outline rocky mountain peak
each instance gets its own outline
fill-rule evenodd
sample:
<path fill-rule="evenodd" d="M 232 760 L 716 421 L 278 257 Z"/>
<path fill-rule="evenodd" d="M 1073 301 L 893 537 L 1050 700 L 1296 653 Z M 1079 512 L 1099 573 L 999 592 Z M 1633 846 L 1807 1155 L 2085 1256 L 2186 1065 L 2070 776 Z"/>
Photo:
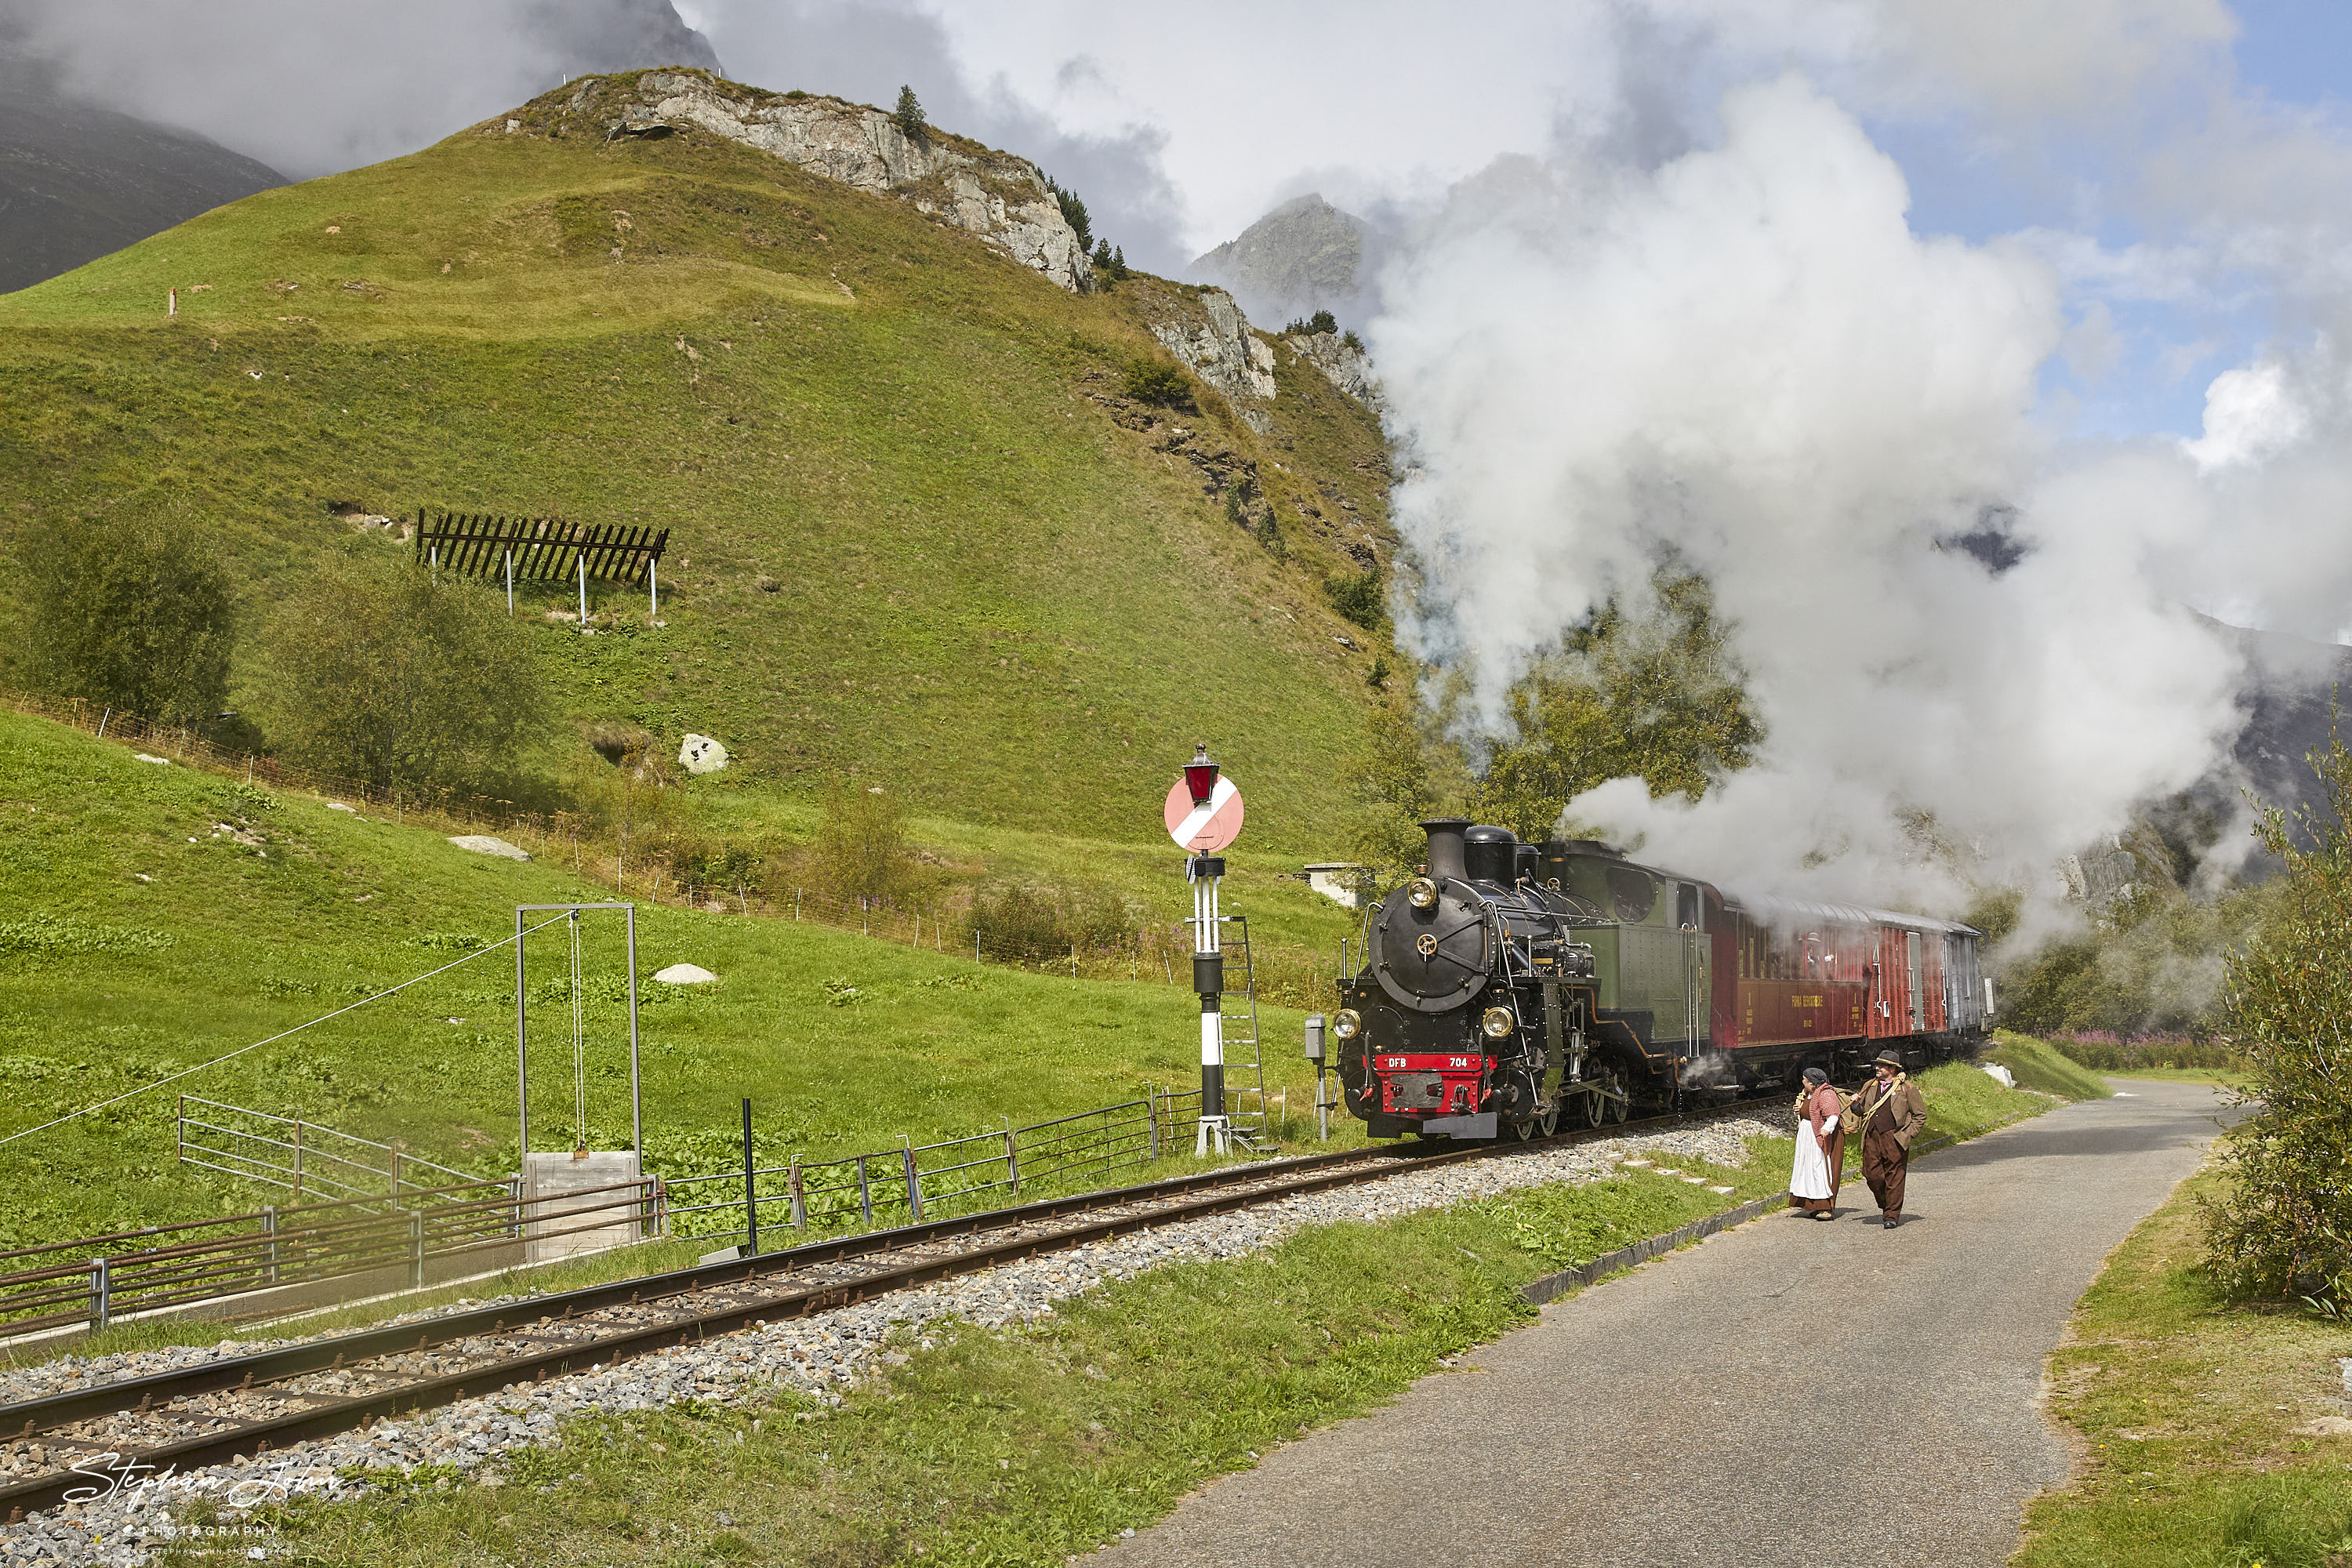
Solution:
<path fill-rule="evenodd" d="M 626 77 L 594 77 L 576 83 L 561 101 L 561 111 L 603 124 L 609 137 L 698 130 L 728 138 L 862 191 L 894 197 L 974 234 L 992 247 L 1071 292 L 1088 292 L 1093 283 L 1090 263 L 1040 170 L 1029 161 L 935 129 L 907 134 L 893 116 L 876 108 L 804 92 L 772 92 L 730 82 L 704 70 L 665 69 Z"/>
<path fill-rule="evenodd" d="M 1365 220 L 1334 206 L 1318 194 L 1306 195 L 1275 208 L 1231 240 L 1195 258 L 1191 267 L 1195 277 L 1224 286 L 1260 321 L 1278 321 L 1324 309 L 1345 310 L 1357 304 L 1370 276 L 1380 237 Z"/>

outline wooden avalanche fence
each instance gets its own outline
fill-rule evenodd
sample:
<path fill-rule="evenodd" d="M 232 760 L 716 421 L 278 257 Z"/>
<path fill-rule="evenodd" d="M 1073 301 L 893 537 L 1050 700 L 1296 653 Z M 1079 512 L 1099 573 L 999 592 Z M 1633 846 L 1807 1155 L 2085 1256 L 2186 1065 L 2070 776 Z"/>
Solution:
<path fill-rule="evenodd" d="M 414 542 L 416 562 L 469 576 L 537 582 L 570 580 L 583 570 L 588 577 L 635 586 L 644 583 L 648 569 L 664 555 L 669 531 L 646 525 L 586 524 L 551 517 L 534 518 L 443 512 L 428 520 L 427 510 L 419 508 Z"/>

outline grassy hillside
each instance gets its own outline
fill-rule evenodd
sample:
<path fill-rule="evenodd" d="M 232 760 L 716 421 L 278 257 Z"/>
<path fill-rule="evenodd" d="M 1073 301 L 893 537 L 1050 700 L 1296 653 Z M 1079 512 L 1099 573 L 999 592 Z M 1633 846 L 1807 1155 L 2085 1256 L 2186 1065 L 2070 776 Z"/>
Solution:
<path fill-rule="evenodd" d="M 566 587 L 525 595 L 565 716 L 542 765 L 588 767 L 578 731 L 596 720 L 719 735 L 740 759 L 714 791 L 802 798 L 843 774 L 896 788 L 924 811 L 966 822 L 1148 841 L 1174 763 L 1205 737 L 1250 795 L 1252 843 L 1311 856 L 1333 852 L 1361 741 L 1372 647 L 1324 605 L 1322 578 L 1349 566 L 1319 511 L 1344 495 L 1385 547 L 1383 444 L 1371 417 L 1286 353 L 1269 437 L 1210 416 L 1147 421 L 1118 393 L 1127 363 L 1158 351 L 1145 321 L 1181 303 L 1174 287 L 1139 278 L 1106 295 L 1075 298 L 895 199 L 866 195 L 706 133 L 613 142 L 557 136 L 537 105 L 401 160 L 251 197 L 0 301 L 0 465 L 16 481 L 0 506 L 0 550 L 77 509 L 134 503 L 215 539 L 240 571 L 254 620 L 324 554 L 404 550 L 329 512 L 340 501 L 390 514 L 426 505 L 671 527 L 661 626 L 635 593 L 597 594 L 595 637 L 541 617 L 572 602 Z M 1280 562 L 1228 521 L 1192 466 L 1162 449 L 1180 423 L 1255 462 L 1295 552 Z M 247 707 L 268 674 L 247 658 L 236 705 Z"/>
<path fill-rule="evenodd" d="M 323 802 L 135 760 L 130 750 L 44 721 L 0 714 L 0 1137 L 285 1030 L 462 955 L 462 938 L 510 932 L 515 904 L 610 896 L 563 867 L 493 858 L 455 848 L 433 827 L 331 809 Z M 640 973 L 692 961 L 722 977 L 698 989 L 647 985 L 642 1011 L 647 1149 L 657 1169 L 711 1169 L 726 1163 L 739 1096 L 752 1097 L 764 1155 L 822 1158 L 1076 1110 L 1129 1097 L 1148 1083 L 1197 1084 L 1197 1009 L 1183 988 L 1025 973 L 890 945 L 813 923 L 650 907 L 640 909 Z M 390 1140 L 464 1169 L 513 1168 L 512 960 L 503 951 L 185 1080 L 178 1089 Z M 170 1094 L 159 1094 L 0 1148 L 0 1246 L 201 1215 L 257 1198 L 173 1167 Z M 617 924 L 587 929 L 592 1140 L 605 1148 L 627 1142 L 626 1038 Z M 532 941 L 535 1147 L 563 1147 L 572 1131 L 562 933 L 553 930 Z M 1303 1108 L 1312 1077 L 1295 1060 L 1298 1013 L 1266 1009 L 1272 1077 Z"/>

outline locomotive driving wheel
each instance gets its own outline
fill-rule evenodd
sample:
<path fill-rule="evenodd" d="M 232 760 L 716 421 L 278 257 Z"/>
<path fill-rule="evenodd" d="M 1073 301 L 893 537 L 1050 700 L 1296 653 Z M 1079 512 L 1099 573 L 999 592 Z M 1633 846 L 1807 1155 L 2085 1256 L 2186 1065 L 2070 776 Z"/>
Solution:
<path fill-rule="evenodd" d="M 1588 1127 L 1596 1129 L 1601 1126 L 1606 1119 L 1608 1102 L 1601 1089 L 1595 1088 L 1585 1093 L 1582 1097 L 1584 1117 Z"/>
<path fill-rule="evenodd" d="M 1605 1081 L 1604 1087 L 1607 1091 L 1602 1098 L 1610 1120 L 1622 1124 L 1629 1119 L 1631 1110 L 1629 1090 L 1619 1075 L 1612 1073 Z"/>

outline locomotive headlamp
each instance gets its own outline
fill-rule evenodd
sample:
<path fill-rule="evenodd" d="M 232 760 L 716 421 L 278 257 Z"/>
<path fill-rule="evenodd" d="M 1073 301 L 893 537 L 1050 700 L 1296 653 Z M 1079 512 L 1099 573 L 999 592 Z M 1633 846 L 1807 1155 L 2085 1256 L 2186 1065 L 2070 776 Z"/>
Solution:
<path fill-rule="evenodd" d="M 1334 1016 L 1331 1021 L 1331 1030 L 1341 1041 L 1354 1038 L 1360 1030 L 1362 1021 L 1359 1013 L 1353 1009 L 1342 1009 Z"/>
<path fill-rule="evenodd" d="M 1496 1006 L 1486 1009 L 1481 1019 L 1481 1027 L 1485 1035 L 1491 1038 L 1499 1040 L 1509 1037 L 1517 1027 L 1517 1019 L 1508 1007 Z"/>
<path fill-rule="evenodd" d="M 1415 909 L 1426 910 L 1434 906 L 1438 898 L 1438 888 L 1434 881 L 1426 877 L 1415 877 L 1408 885 L 1407 893 L 1410 901 Z"/>

